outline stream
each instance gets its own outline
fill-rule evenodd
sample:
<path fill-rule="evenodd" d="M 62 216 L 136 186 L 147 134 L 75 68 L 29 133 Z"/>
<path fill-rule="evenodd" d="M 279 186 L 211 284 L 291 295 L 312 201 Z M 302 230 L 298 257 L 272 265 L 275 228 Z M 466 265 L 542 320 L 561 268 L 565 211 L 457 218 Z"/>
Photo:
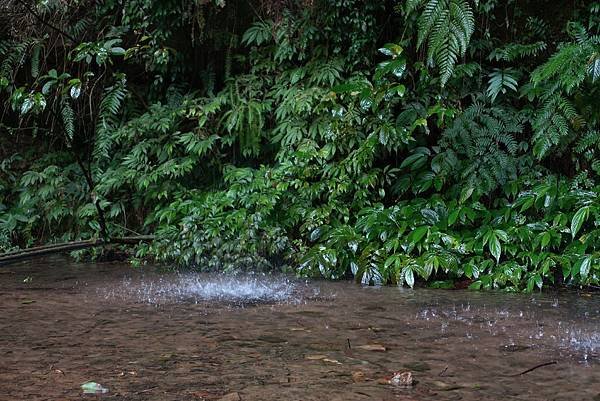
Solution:
<path fill-rule="evenodd" d="M 520 294 L 359 286 L 351 282 L 308 281 L 282 275 L 249 274 L 227 275 L 184 272 L 162 272 L 153 267 L 133 268 L 125 263 L 76 263 L 57 256 L 0 267 L 0 401 L 81 399 L 182 401 L 191 400 L 319 400 L 466 400 L 600 400 L 600 293 L 560 292 Z M 98 382 L 109 391 L 101 395 L 82 395 L 81 384 L 90 381 Z M 411 372 L 414 383 L 406 387 L 389 384 L 395 372 Z"/>

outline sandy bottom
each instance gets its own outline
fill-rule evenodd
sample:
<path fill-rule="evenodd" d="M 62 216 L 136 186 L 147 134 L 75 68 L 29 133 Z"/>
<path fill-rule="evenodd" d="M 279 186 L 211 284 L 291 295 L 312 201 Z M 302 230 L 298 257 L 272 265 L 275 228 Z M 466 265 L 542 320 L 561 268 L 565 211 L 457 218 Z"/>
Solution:
<path fill-rule="evenodd" d="M 307 283 L 280 277 L 258 276 L 229 279 L 212 275 L 159 274 L 148 268 L 144 272 L 119 264 L 75 264 L 58 259 L 0 267 L 0 401 L 101 399 L 112 400 L 341 400 L 600 400 L 600 338 L 599 295 L 569 294 L 536 296 L 482 294 L 460 291 L 400 290 L 396 288 L 363 288 L 350 283 Z M 385 383 L 391 374 L 409 370 L 417 384 L 406 389 Z M 110 390 L 102 395 L 82 395 L 81 383 L 94 380 Z M 521 375 L 519 373 L 545 362 L 557 362 Z"/>

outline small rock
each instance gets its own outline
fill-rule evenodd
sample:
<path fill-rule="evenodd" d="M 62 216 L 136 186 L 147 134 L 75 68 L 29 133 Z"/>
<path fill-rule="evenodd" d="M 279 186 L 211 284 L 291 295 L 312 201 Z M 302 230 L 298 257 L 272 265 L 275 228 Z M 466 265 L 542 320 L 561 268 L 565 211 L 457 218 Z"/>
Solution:
<path fill-rule="evenodd" d="M 359 382 L 363 382 L 366 380 L 366 376 L 364 372 L 360 371 L 355 371 L 353 372 L 352 373 L 352 377 L 353 381 L 357 383 Z"/>
<path fill-rule="evenodd" d="M 241 399 L 238 393 L 237 392 L 233 392 L 226 395 L 219 399 L 218 401 L 241 401 Z"/>
<path fill-rule="evenodd" d="M 395 372 L 392 377 L 389 381 L 389 384 L 400 387 L 411 387 L 415 384 L 412 373 L 409 371 L 405 371 L 407 372 Z"/>

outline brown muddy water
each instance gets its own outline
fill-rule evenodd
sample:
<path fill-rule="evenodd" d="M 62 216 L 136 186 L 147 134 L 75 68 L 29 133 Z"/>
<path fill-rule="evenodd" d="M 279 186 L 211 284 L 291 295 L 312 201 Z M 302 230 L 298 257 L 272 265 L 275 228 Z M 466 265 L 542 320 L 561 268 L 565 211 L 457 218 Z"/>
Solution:
<path fill-rule="evenodd" d="M 362 287 L 349 282 L 308 282 L 287 277 L 258 275 L 226 276 L 186 273 L 158 273 L 153 268 L 135 269 L 123 264 L 77 264 L 61 259 L 49 259 L 0 267 L 0 401 L 105 399 L 110 400 L 406 400 L 600 400 L 600 295 L 580 293 L 519 295 L 437 290 Z M 394 372 L 410 371 L 416 384 L 406 389 L 386 382 Z M 82 395 L 81 384 L 88 381 L 98 382 L 110 391 L 101 395 Z M 522 374 L 529 369 L 548 362 L 557 362 Z"/>

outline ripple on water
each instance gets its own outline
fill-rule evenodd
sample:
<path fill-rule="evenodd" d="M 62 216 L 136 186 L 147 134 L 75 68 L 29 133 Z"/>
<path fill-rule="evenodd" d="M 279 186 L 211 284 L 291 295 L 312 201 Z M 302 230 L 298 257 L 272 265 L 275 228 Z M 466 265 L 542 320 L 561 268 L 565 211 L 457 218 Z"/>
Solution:
<path fill-rule="evenodd" d="M 499 348 L 506 352 L 533 348 L 543 350 L 558 349 L 562 355 L 576 358 L 583 362 L 600 362 L 600 332 L 598 328 L 598 311 L 594 309 L 595 303 L 586 306 L 591 310 L 584 310 L 567 307 L 568 301 L 558 312 L 559 302 L 555 299 L 550 302 L 515 302 L 500 306 L 494 306 L 483 304 L 450 304 L 420 307 L 414 316 L 415 320 L 438 327 L 442 334 L 454 329 L 458 333 L 462 333 L 462 339 L 471 342 L 480 341 L 483 336 L 499 337 L 505 344 Z"/>

